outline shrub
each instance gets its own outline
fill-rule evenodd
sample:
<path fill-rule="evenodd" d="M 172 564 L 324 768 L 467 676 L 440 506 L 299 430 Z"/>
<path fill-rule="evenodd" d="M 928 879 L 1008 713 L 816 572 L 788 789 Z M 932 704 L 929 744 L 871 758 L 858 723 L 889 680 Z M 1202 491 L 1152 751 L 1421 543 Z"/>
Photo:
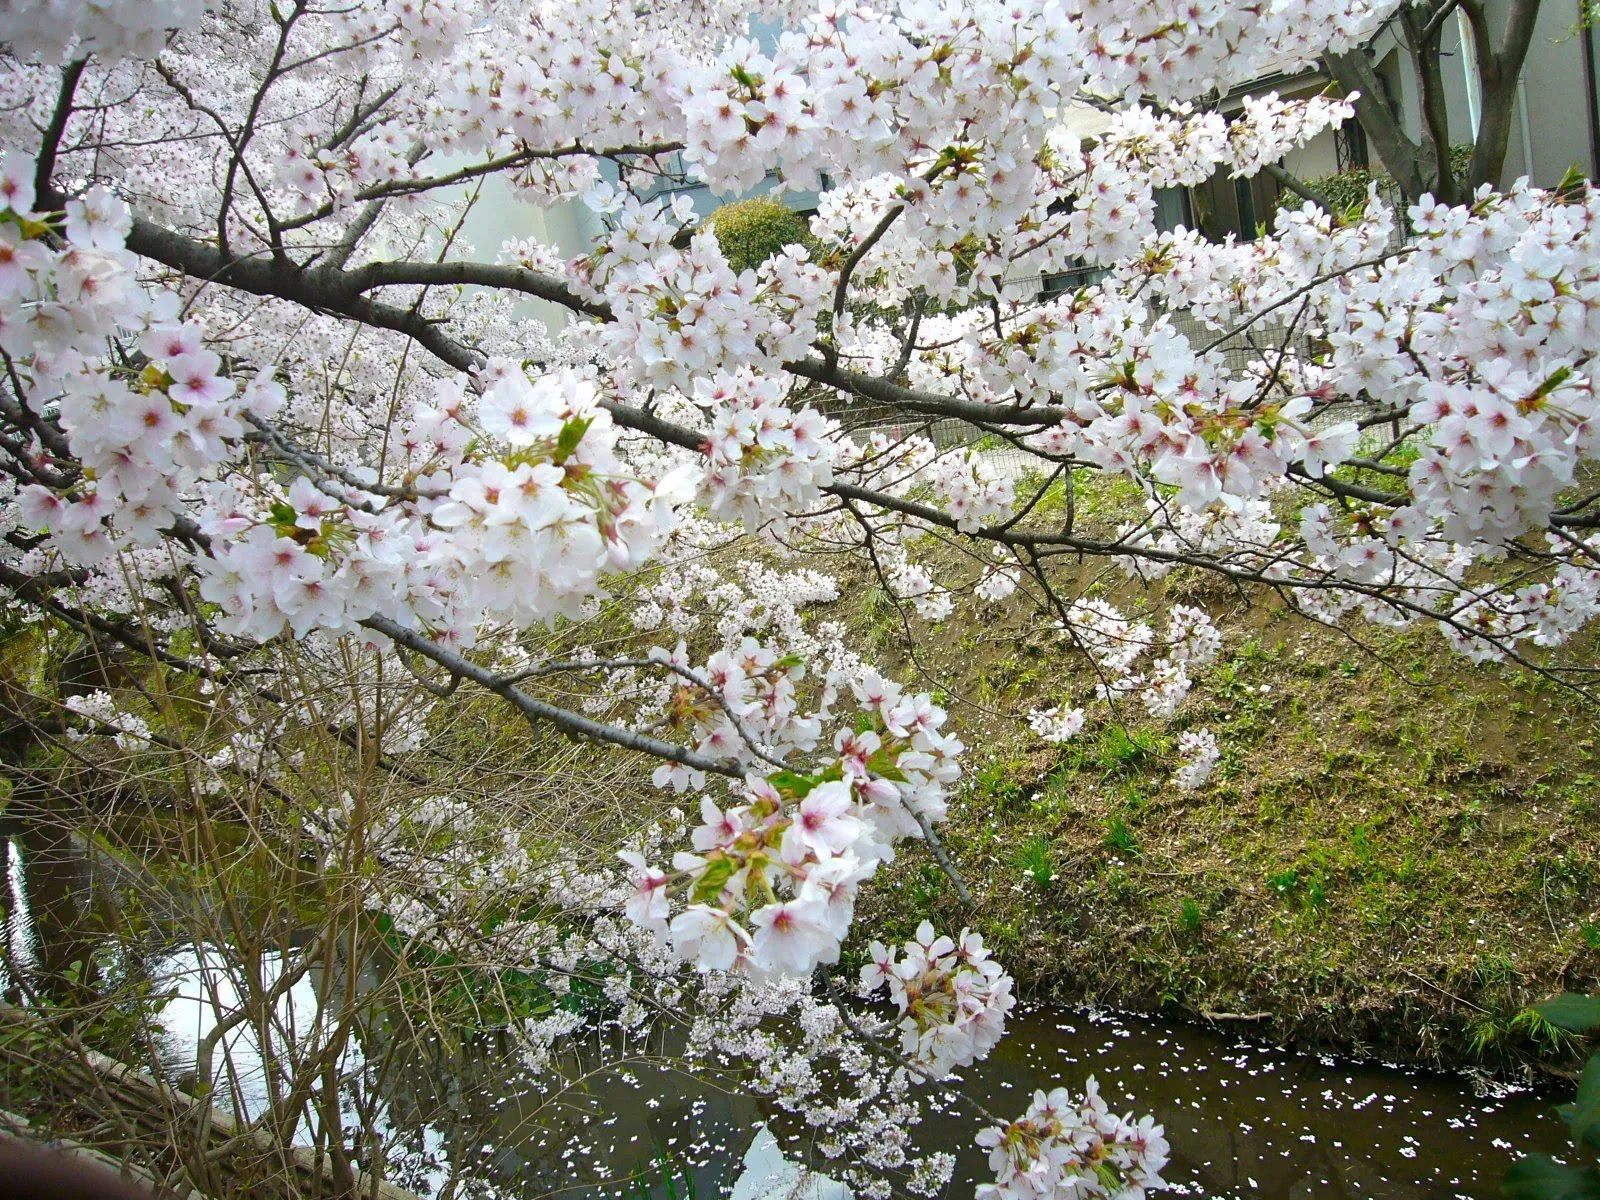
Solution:
<path fill-rule="evenodd" d="M 731 266 L 737 271 L 755 268 L 791 244 L 813 245 L 806 220 L 780 202 L 758 197 L 723 206 L 712 213 L 708 222 Z"/>
<path fill-rule="evenodd" d="M 1364 211 L 1370 184 L 1377 182 L 1380 196 L 1397 209 L 1403 208 L 1398 186 L 1389 174 L 1381 169 L 1353 168 L 1318 178 L 1304 181 L 1307 188 L 1328 200 L 1335 212 L 1349 218 L 1359 217 Z M 1450 159 L 1452 173 L 1458 181 L 1465 181 L 1474 149 L 1468 144 L 1451 146 Z M 1301 196 L 1286 189 L 1279 196 L 1277 207 L 1298 210 L 1305 202 Z"/>

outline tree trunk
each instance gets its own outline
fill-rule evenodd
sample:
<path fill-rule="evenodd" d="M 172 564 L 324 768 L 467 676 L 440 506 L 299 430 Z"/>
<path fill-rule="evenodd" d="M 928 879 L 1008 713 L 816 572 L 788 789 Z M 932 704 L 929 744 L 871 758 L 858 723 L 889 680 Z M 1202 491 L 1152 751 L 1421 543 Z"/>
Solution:
<path fill-rule="evenodd" d="M 1358 93 L 1354 102 L 1357 119 L 1384 167 L 1397 182 L 1406 202 L 1415 202 L 1430 186 L 1435 171 L 1431 156 L 1404 132 L 1396 115 L 1383 98 L 1382 87 L 1364 50 L 1358 48 L 1345 53 L 1324 55 L 1323 65 L 1340 89 L 1347 94 Z"/>

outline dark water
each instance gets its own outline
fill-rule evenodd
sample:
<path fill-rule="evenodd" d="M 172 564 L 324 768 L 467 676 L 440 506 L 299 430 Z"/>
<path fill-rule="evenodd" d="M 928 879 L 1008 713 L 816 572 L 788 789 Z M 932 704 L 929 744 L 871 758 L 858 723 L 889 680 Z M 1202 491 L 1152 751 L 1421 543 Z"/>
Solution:
<path fill-rule="evenodd" d="M 1190 1026 L 1125 1015 L 1037 1008 L 1020 1016 L 992 1058 L 967 1073 L 968 1091 L 998 1115 L 1020 1114 L 1034 1087 L 1077 1086 L 1092 1072 L 1112 1107 L 1161 1119 L 1173 1148 L 1173 1161 L 1165 1173 L 1175 1195 L 1222 1198 L 1387 1198 L 1391 1200 L 1499 1196 L 1499 1179 L 1516 1154 L 1536 1149 L 1559 1154 L 1566 1145 L 1564 1128 L 1550 1110 L 1553 1100 L 1456 1074 L 1425 1073 L 1295 1053 Z M 761 1111 L 754 1102 L 718 1096 L 665 1073 L 646 1070 L 636 1085 L 600 1084 L 596 1098 L 609 1114 L 566 1143 L 567 1159 L 624 1172 L 649 1158 L 653 1140 L 696 1164 L 697 1193 L 704 1197 L 732 1184 Z M 921 1145 L 959 1153 L 953 1196 L 968 1195 L 987 1165 L 970 1141 L 977 1128 L 968 1114 L 932 1114 L 918 1133 Z M 532 1152 L 518 1172 L 554 1185 L 540 1163 L 559 1136 L 520 1143 Z M 501 1154 L 518 1154 L 516 1138 L 501 1146 Z M 790 1156 L 803 1158 L 804 1142 L 796 1138 Z"/>
<path fill-rule="evenodd" d="M 1038 1008 L 1013 1016 L 1008 1036 L 989 1059 L 966 1073 L 967 1091 L 1002 1117 L 1021 1114 L 1034 1088 L 1077 1087 L 1093 1073 L 1107 1101 L 1120 1112 L 1153 1113 L 1165 1126 L 1174 1157 L 1165 1175 L 1177 1195 L 1218 1198 L 1384 1198 L 1392 1200 L 1499 1196 L 1499 1179 L 1516 1154 L 1537 1149 L 1561 1155 L 1567 1147 L 1565 1130 L 1550 1109 L 1567 1096 L 1539 1096 L 1463 1074 L 1426 1073 L 1302 1054 L 1192 1026 L 1135 1016 Z M 478 1183 L 456 1193 L 486 1197 L 621 1196 L 625 1179 L 664 1152 L 675 1170 L 692 1175 L 696 1200 L 708 1200 L 733 1188 L 757 1128 L 774 1114 L 749 1096 L 734 1095 L 661 1066 L 660 1059 L 640 1049 L 622 1066 L 606 1066 L 614 1048 L 580 1046 L 562 1066 L 575 1083 L 557 1096 L 526 1083 L 512 1058 L 479 1041 L 432 1053 L 424 1049 L 383 1084 L 382 1130 L 398 1152 L 394 1181 L 426 1195 L 436 1192 L 466 1163 Z M 83 865 L 67 848 L 16 837 L 4 843 L 8 952 L 22 969 L 78 953 L 69 914 Z M 192 948 L 156 953 L 147 969 L 174 984 L 181 996 L 163 1014 L 170 1067 L 183 1071 L 212 1017 L 198 978 L 211 966 Z M 978 1128 L 969 1114 L 933 1111 L 917 1132 L 921 1146 L 959 1154 L 953 1197 L 968 1196 L 986 1169 L 972 1139 Z M 242 1098 L 249 1108 L 251 1046 L 234 1042 Z M 315 982 L 308 978 L 290 993 L 292 1008 L 315 1004 Z M 806 1158 L 804 1137 L 787 1138 L 783 1121 L 774 1122 L 792 1158 Z M 384 1057 L 370 1039 L 345 1066 Z"/>
<path fill-rule="evenodd" d="M 1022 1109 L 1027 1090 L 1055 1077 L 1073 1081 L 1094 1073 L 1104 1095 L 1117 1109 L 1157 1115 L 1173 1147 L 1173 1162 L 1164 1175 L 1187 1195 L 1214 1197 L 1383 1197 L 1396 1199 L 1499 1196 L 1499 1179 L 1515 1153 L 1537 1150 L 1560 1153 L 1566 1131 L 1550 1110 L 1551 1099 L 1500 1087 L 1485 1088 L 1466 1075 L 1425 1073 L 1299 1054 L 1189 1026 L 1133 1017 L 1038 1010 L 1025 1015 L 972 1082 L 992 1110 L 1005 1114 Z"/>

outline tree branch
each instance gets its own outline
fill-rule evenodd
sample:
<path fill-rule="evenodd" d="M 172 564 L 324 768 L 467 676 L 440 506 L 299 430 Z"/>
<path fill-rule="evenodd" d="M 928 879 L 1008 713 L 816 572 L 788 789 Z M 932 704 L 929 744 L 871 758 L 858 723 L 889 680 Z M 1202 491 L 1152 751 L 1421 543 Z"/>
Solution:
<path fill-rule="evenodd" d="M 711 773 L 740 779 L 744 769 L 736 762 L 708 757 L 682 747 L 634 731 L 608 725 L 532 697 L 487 668 L 386 617 L 373 616 L 360 624 L 391 639 L 393 642 L 498 695 L 523 714 L 530 723 L 545 723 L 582 739 L 618 746 Z"/>
<path fill-rule="evenodd" d="M 1314 204 L 1324 212 L 1331 216 L 1336 217 L 1340 215 L 1327 197 L 1306 185 L 1291 173 L 1274 163 L 1266 163 L 1262 169 L 1265 174 L 1285 188 L 1301 198 Z"/>
<path fill-rule="evenodd" d="M 1359 122 L 1383 164 L 1398 183 L 1407 201 L 1415 203 L 1427 189 L 1431 171 L 1425 161 L 1422 148 L 1404 132 L 1395 113 L 1383 99 L 1383 87 L 1364 49 L 1357 48 L 1344 53 L 1324 55 L 1322 61 L 1325 69 L 1347 96 L 1354 95 L 1353 102 Z"/>
<path fill-rule="evenodd" d="M 36 158 L 35 193 L 42 205 L 44 197 L 53 194 L 52 179 L 61 141 L 68 121 L 72 113 L 75 94 L 88 60 L 80 57 L 67 64 L 62 70 L 57 100 L 50 119 L 41 135 L 41 144 Z"/>

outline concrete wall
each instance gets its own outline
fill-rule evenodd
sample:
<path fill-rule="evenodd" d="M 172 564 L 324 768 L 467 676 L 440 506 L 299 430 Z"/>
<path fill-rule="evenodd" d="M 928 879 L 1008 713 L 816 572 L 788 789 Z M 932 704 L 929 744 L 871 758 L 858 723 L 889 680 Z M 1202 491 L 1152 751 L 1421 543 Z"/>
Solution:
<path fill-rule="evenodd" d="M 1527 173 L 1539 186 L 1554 186 L 1573 164 L 1594 176 L 1600 176 L 1600 164 L 1594 161 L 1590 140 L 1582 36 L 1577 27 L 1579 0 L 1543 0 L 1524 69 L 1523 85 L 1512 123 L 1502 185 Z M 1461 23 L 1452 17 L 1443 31 L 1444 79 L 1451 142 L 1469 144 L 1474 138 L 1473 112 L 1476 83 L 1469 38 L 1464 47 Z M 1379 73 L 1398 100 L 1403 126 L 1410 137 L 1420 138 L 1421 106 L 1414 72 L 1393 31 L 1386 28 L 1372 46 Z M 1487 0 L 1490 28 L 1502 30 L 1509 0 Z"/>
<path fill-rule="evenodd" d="M 1331 129 L 1319 134 L 1298 150 L 1286 155 L 1283 161 L 1284 169 L 1300 180 L 1317 179 L 1334 173 L 1339 169 L 1335 135 Z"/>
<path fill-rule="evenodd" d="M 1531 173 L 1524 158 L 1520 117 L 1514 124 L 1506 163 L 1509 178 L 1529 172 L 1536 183 L 1549 187 L 1559 182 L 1571 166 L 1600 177 L 1600 163 L 1594 162 L 1590 142 L 1582 40 L 1586 35 L 1576 28 L 1578 0 L 1543 0 L 1523 77 L 1523 95 L 1531 138 Z M 1502 8 L 1507 0 L 1493 0 L 1491 10 Z"/>
<path fill-rule="evenodd" d="M 473 261 L 494 261 L 505 241 L 532 238 L 569 258 L 587 253 L 602 228 L 598 215 L 581 202 L 568 202 L 546 208 L 515 199 L 503 178 L 490 178 L 463 227 L 463 236 L 473 247 L 467 256 Z M 516 306 L 517 315 L 541 319 L 552 332 L 559 331 L 572 316 L 563 306 L 532 298 Z"/>

